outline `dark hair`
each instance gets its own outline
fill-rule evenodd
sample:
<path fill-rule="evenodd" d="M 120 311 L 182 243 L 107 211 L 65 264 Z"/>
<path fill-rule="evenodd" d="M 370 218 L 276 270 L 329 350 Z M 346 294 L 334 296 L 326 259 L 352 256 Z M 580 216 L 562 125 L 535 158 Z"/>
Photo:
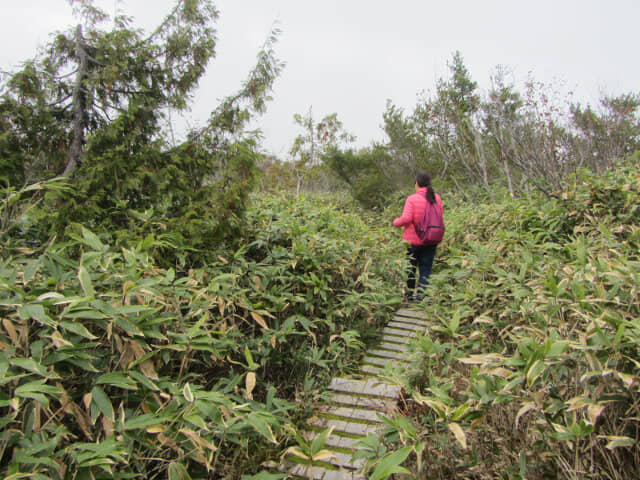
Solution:
<path fill-rule="evenodd" d="M 427 200 L 432 204 L 436 203 L 435 193 L 431 184 L 431 178 L 429 174 L 425 171 L 420 171 L 416 174 L 416 178 L 415 180 L 419 187 L 427 187 L 426 196 Z"/>

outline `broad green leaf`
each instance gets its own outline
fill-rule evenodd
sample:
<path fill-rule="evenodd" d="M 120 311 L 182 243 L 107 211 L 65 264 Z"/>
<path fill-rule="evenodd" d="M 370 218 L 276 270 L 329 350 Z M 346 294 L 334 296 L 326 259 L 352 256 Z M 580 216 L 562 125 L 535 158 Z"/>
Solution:
<path fill-rule="evenodd" d="M 245 346 L 245 358 L 247 362 L 249 370 L 255 370 L 260 366 L 254 362 L 251 352 L 248 346 Z"/>
<path fill-rule="evenodd" d="M 246 421 L 259 433 L 269 441 L 272 443 L 276 444 L 278 443 L 268 422 L 258 414 L 251 414 L 246 417 Z"/>
<path fill-rule="evenodd" d="M 316 436 L 313 440 L 310 445 L 310 452 L 312 457 L 323 448 L 325 444 L 327 439 L 331 434 L 335 428 L 332 426 L 324 430 Z"/>
<path fill-rule="evenodd" d="M 89 332 L 87 328 L 83 325 L 79 323 L 73 322 L 64 321 L 60 322 L 60 326 L 64 329 L 68 331 L 76 334 L 90 340 L 94 340 L 98 338 Z"/>
<path fill-rule="evenodd" d="M 15 359 L 10 359 L 10 363 L 13 365 L 41 376 L 48 379 L 59 379 L 61 378 L 57 373 L 48 371 L 43 365 L 30 358 L 13 358 Z"/>
<path fill-rule="evenodd" d="M 31 260 L 25 265 L 24 270 L 24 275 L 23 280 L 25 285 L 32 279 L 33 279 L 40 265 L 40 259 Z"/>
<path fill-rule="evenodd" d="M 405 461 L 413 448 L 409 446 L 401 449 L 385 455 L 385 456 L 380 459 L 373 473 L 369 478 L 369 480 L 380 480 L 388 478 L 392 474 L 396 473 L 411 474 L 406 468 L 400 466 L 401 463 Z"/>
<path fill-rule="evenodd" d="M 115 422 L 115 415 L 113 407 L 108 397 L 102 388 L 96 385 L 91 392 L 92 397 L 92 401 L 97 407 L 101 413 L 111 420 Z"/>
<path fill-rule="evenodd" d="M 75 318 L 91 320 L 95 320 L 104 319 L 108 317 L 104 314 L 94 309 L 80 309 L 76 310 L 67 311 L 62 314 L 62 317 L 74 319 Z"/>
<path fill-rule="evenodd" d="M 115 319 L 115 323 L 124 330 L 128 333 L 133 335 L 144 336 L 144 333 L 138 327 L 128 320 L 124 318 L 120 317 Z"/>
<path fill-rule="evenodd" d="M 170 462 L 168 470 L 168 480 L 192 480 L 187 470 L 183 464 L 179 462 Z"/>
<path fill-rule="evenodd" d="M 30 398 L 37 401 L 45 407 L 49 407 L 49 400 L 48 396 L 57 397 L 63 392 L 59 388 L 45 384 L 44 381 L 33 381 L 19 386 L 15 390 L 15 396 L 23 398 Z"/>
<path fill-rule="evenodd" d="M 85 295 L 89 297 L 94 296 L 95 293 L 90 275 L 83 264 L 81 264 L 78 270 L 78 279 Z"/>
<path fill-rule="evenodd" d="M 129 370 L 128 373 L 129 375 L 143 386 L 153 391 L 159 391 L 160 389 L 154 382 L 141 373 L 135 370 Z"/>
<path fill-rule="evenodd" d="M 125 421 L 124 426 L 124 430 L 144 429 L 152 425 L 159 425 L 164 423 L 164 419 L 155 414 L 148 413 L 150 414 L 143 414 L 135 416 Z"/>
<path fill-rule="evenodd" d="M 44 309 L 42 305 L 38 304 L 27 304 L 18 308 L 18 313 L 21 319 L 28 320 L 32 318 L 42 324 L 49 326 L 55 326 L 55 324 L 50 317 L 47 316 Z"/>
<path fill-rule="evenodd" d="M 118 372 L 111 372 L 102 375 L 96 379 L 96 383 L 99 384 L 109 385 L 128 390 L 137 390 L 137 386 L 135 382 L 125 374 Z"/>
<path fill-rule="evenodd" d="M 203 430 L 207 430 L 209 428 L 207 424 L 204 420 L 200 415 L 191 415 L 184 417 L 184 420 L 189 422 L 193 424 L 195 426 Z"/>
<path fill-rule="evenodd" d="M 288 447 L 283 454 L 284 457 L 288 454 L 294 455 L 298 457 L 303 459 L 308 460 L 311 458 L 297 447 Z"/>
<path fill-rule="evenodd" d="M 106 248 L 97 235 L 90 231 L 84 227 L 82 227 L 82 236 L 85 244 L 93 249 L 97 251 L 104 251 Z"/>

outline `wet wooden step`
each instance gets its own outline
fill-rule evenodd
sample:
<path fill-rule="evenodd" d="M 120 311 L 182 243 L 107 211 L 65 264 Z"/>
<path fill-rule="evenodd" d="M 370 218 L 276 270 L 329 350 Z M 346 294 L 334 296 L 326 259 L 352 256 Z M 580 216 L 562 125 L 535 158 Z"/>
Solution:
<path fill-rule="evenodd" d="M 388 363 L 392 364 L 400 362 L 408 366 L 409 362 L 405 360 L 396 360 L 388 358 L 377 357 L 371 356 L 365 356 L 362 361 L 366 363 L 378 366 L 384 367 Z"/>
<path fill-rule="evenodd" d="M 372 396 L 392 398 L 397 398 L 401 390 L 401 387 L 388 384 L 376 379 L 358 380 L 346 378 L 333 378 L 329 386 L 329 389 L 339 392 L 345 392 L 353 394 L 363 394 Z"/>
<path fill-rule="evenodd" d="M 373 422 L 381 422 L 378 417 L 378 412 L 374 410 L 370 410 L 355 408 L 333 406 L 331 405 L 327 405 L 320 407 L 319 411 L 324 414 L 337 416 L 357 420 L 363 420 Z"/>
<path fill-rule="evenodd" d="M 427 328 L 434 324 L 433 322 L 428 320 L 419 319 L 408 317 L 394 316 L 390 322 L 398 322 L 403 323 L 409 325 L 413 325 L 420 328 Z"/>
<path fill-rule="evenodd" d="M 402 308 L 403 309 L 399 309 L 396 313 L 397 316 L 401 316 L 419 319 L 428 320 L 429 318 L 427 314 L 423 312 L 410 309 Z"/>
<path fill-rule="evenodd" d="M 372 398 L 355 395 L 349 395 L 338 393 L 334 393 L 328 396 L 329 402 L 345 405 L 350 405 L 356 407 L 366 408 L 382 412 L 388 414 L 392 414 L 396 408 L 396 404 L 395 400 L 386 398 Z"/>
<path fill-rule="evenodd" d="M 386 350 L 381 350 L 373 349 L 368 351 L 368 355 L 387 358 L 395 360 L 401 360 L 406 358 L 406 354 L 403 352 L 392 351 Z"/>
<path fill-rule="evenodd" d="M 389 335 L 384 335 L 381 339 L 381 341 L 385 342 L 403 344 L 410 344 L 413 339 L 414 338 L 405 336 Z"/>
<path fill-rule="evenodd" d="M 388 327 L 384 327 L 383 332 L 384 334 L 393 335 L 400 337 L 408 337 L 413 338 L 417 337 L 417 336 L 416 332 L 412 331 L 405 330 L 392 328 Z"/>
<path fill-rule="evenodd" d="M 375 424 L 359 423 L 320 417 L 313 417 L 306 423 L 309 425 L 318 428 L 325 429 L 333 427 L 337 434 L 341 433 L 345 434 L 361 436 L 363 438 L 381 428 L 382 424 L 377 423 Z"/>
<path fill-rule="evenodd" d="M 389 350 L 400 352 L 407 352 L 408 348 L 408 344 L 401 344 L 385 342 L 381 342 L 378 346 L 380 349 Z"/>

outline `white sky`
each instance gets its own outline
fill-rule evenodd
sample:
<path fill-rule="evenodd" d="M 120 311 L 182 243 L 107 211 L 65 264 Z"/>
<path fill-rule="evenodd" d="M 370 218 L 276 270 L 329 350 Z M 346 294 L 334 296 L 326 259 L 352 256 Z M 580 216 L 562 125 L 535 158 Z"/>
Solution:
<path fill-rule="evenodd" d="M 219 0 L 214 2 L 219 11 L 217 53 L 200 85 L 191 111 L 178 123 L 195 126 L 203 124 L 220 99 L 234 92 L 254 64 L 257 53 L 276 20 L 282 33 L 275 52 L 288 65 L 276 83 L 268 112 L 255 123 L 264 133 L 264 149 L 284 159 L 296 135 L 302 133 L 292 120 L 295 113 L 304 113 L 312 106 L 316 120 L 335 111 L 347 130 L 358 137 L 356 145 L 365 146 L 385 138 L 380 126 L 387 99 L 409 111 L 415 106 L 418 92 L 433 90 L 437 79 L 448 76 L 447 63 L 456 50 L 460 51 L 472 77 L 484 91 L 488 88 L 490 75 L 498 64 L 513 69 L 516 81 L 523 81 L 530 72 L 536 80 L 564 85 L 575 93 L 573 100 L 594 104 L 602 92 L 613 94 L 640 92 L 640 63 L 638 59 L 637 25 L 640 20 L 640 0 L 337 0 Z M 50 32 L 66 29 L 76 23 L 66 0 L 0 0 L 0 70 L 13 70 L 21 61 L 34 55 L 37 47 L 46 43 Z M 124 0 L 119 7 L 135 18 L 135 24 L 149 30 L 157 25 L 174 4 L 173 0 Z M 96 4 L 112 14 L 117 0 L 97 0 Z"/>

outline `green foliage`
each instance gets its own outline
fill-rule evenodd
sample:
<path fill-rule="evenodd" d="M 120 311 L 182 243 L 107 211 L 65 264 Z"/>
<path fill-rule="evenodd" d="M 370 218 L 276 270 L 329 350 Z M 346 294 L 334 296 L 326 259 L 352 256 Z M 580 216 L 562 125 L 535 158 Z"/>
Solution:
<path fill-rule="evenodd" d="M 357 153 L 352 150 L 342 151 L 336 148 L 329 149 L 325 156 L 325 161 L 334 173 L 349 186 L 349 192 L 364 208 L 373 209 L 379 209 L 384 207 L 390 194 L 396 191 L 399 181 L 390 174 L 394 169 L 395 162 L 385 147 L 377 145 L 369 149 L 363 150 Z"/>
<path fill-rule="evenodd" d="M 14 186 L 62 173 L 70 161 L 72 139 L 77 132 L 84 141 L 87 134 L 96 134 L 111 124 L 113 118 L 124 115 L 126 120 L 120 122 L 119 154 L 142 148 L 138 141 L 159 132 L 158 121 L 164 108 L 185 109 L 188 99 L 214 53 L 216 33 L 212 25 L 218 14 L 210 1 L 177 2 L 174 9 L 151 35 L 144 37 L 144 31 L 130 27 L 130 18 L 119 15 L 109 23 L 111 30 L 105 31 L 99 27 L 111 19 L 88 1 L 76 2 L 85 23 L 85 31 L 79 26 L 67 32 L 59 32 L 38 58 L 26 63 L 22 70 L 7 78 L 1 87 L 0 110 L 3 119 L 0 125 L 0 156 L 10 184 Z M 128 121 L 134 123 L 125 128 Z"/>
<path fill-rule="evenodd" d="M 282 67 L 273 50 L 278 31 L 274 30 L 259 53 L 257 63 L 237 92 L 226 98 L 212 112 L 206 127 L 190 132 L 184 144 L 171 148 L 165 143 L 162 119 L 167 108 L 183 109 L 214 51 L 215 35 L 212 22 L 217 18 L 216 10 L 209 1 L 180 2 L 149 37 L 129 26 L 130 19 L 118 17 L 108 33 L 96 26 L 107 18 L 89 2 L 78 3 L 90 27 L 82 38 L 60 33 L 44 55 L 10 78 L 0 103 L 0 110 L 7 112 L 0 135 L 0 155 L 8 164 L 6 183 L 16 185 L 51 175 L 39 169 L 60 171 L 71 164 L 70 138 L 78 133 L 88 133 L 81 161 L 73 170 L 71 188 L 45 196 L 37 237 L 41 239 L 53 234 L 63 237 L 68 233 L 70 222 L 82 223 L 97 231 L 107 232 L 115 244 L 130 248 L 142 237 L 153 235 L 154 253 L 165 267 L 176 265 L 202 265 L 211 259 L 218 247 L 234 241 L 255 180 L 256 164 L 260 158 L 255 132 L 245 133 L 245 126 L 255 115 L 264 112 L 271 88 Z M 80 62 L 76 56 L 78 47 L 90 57 L 86 78 L 81 78 L 85 97 L 70 105 L 67 97 L 74 88 L 69 77 L 60 75 L 69 63 Z M 79 126 L 77 117 L 64 113 L 81 108 L 83 124 Z M 45 164 L 38 166 L 33 162 L 41 156 Z"/>
<path fill-rule="evenodd" d="M 412 111 L 406 113 L 389 101 L 383 115 L 384 129 L 389 138 L 387 146 L 396 161 L 392 173 L 409 177 L 418 169 L 426 169 L 443 185 L 451 185 L 471 203 L 474 199 L 467 191 L 472 186 L 481 186 L 488 194 L 493 192 L 492 186 L 507 187 L 511 196 L 527 194 L 533 187 L 549 196 L 556 190 L 564 188 L 572 175 L 582 168 L 603 171 L 633 154 L 638 147 L 640 132 L 638 95 L 631 93 L 615 97 L 603 96 L 600 108 L 568 103 L 564 94 L 553 85 L 547 85 L 530 78 L 525 84 L 524 92 L 520 92 L 509 79 L 509 70 L 499 66 L 491 79 L 491 88 L 481 95 L 460 53 L 455 52 L 449 65 L 449 75 L 437 81 L 433 92 L 425 91 Z"/>
<path fill-rule="evenodd" d="M 384 317 L 397 305 L 395 246 L 388 230 L 371 229 L 343 203 L 337 204 L 324 199 L 299 199 L 256 196 L 243 230 L 244 246 L 239 249 L 217 248 L 215 257 L 205 268 L 165 268 L 153 255 L 167 246 L 152 235 L 140 238 L 131 248 L 115 247 L 108 232 L 94 231 L 75 223 L 67 231 L 67 240 L 37 244 L 13 234 L 9 243 L 3 243 L 0 266 L 0 413 L 0 471 L 3 476 L 45 476 L 51 478 L 113 478 L 141 474 L 149 478 L 220 478 L 258 472 L 262 461 L 277 457 L 296 431 L 295 425 L 319 387 L 338 369 L 349 368 L 364 349 L 363 340 L 374 338 Z M 9 193 L 28 201 L 30 191 Z"/>
<path fill-rule="evenodd" d="M 629 478 L 638 476 L 640 461 L 637 448 L 640 357 L 638 291 L 640 264 L 640 180 L 637 163 L 599 176 L 582 171 L 558 199 L 532 198 L 461 206 L 448 210 L 448 233 L 428 289 L 429 303 L 422 306 L 437 324 L 415 344 L 417 372 L 408 385 L 414 430 L 427 433 L 399 446 L 426 444 L 423 463 L 412 464 L 413 474 L 419 477 L 499 478 Z M 411 431 L 397 425 L 395 431 Z"/>

